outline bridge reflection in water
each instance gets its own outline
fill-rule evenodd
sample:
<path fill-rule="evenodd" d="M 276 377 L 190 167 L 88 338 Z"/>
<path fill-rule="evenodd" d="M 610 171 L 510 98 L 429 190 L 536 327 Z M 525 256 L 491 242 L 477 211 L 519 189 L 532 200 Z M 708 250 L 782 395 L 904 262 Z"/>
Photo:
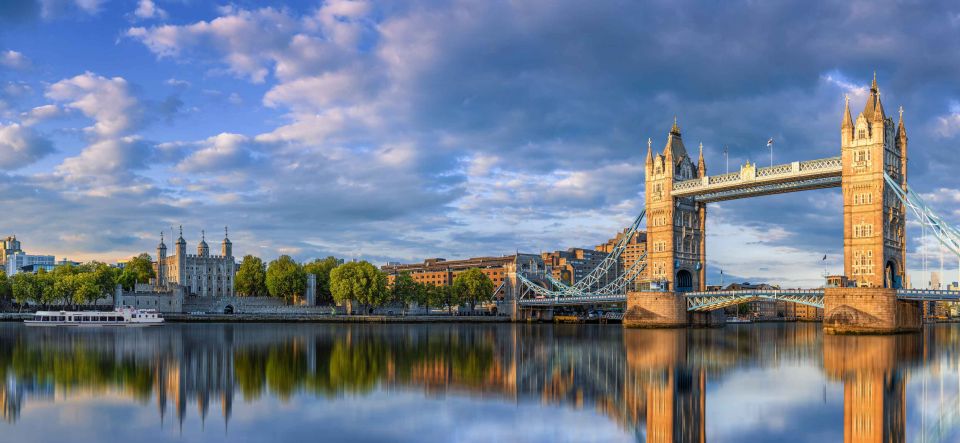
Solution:
<path fill-rule="evenodd" d="M 529 325 L 418 325 L 400 326 L 378 325 L 178 325 L 146 330 L 123 330 L 27 329 L 19 325 L 0 325 L 0 412 L 6 424 L 0 424 L 0 432 L 7 434 L 30 414 L 29 403 L 54 407 L 79 396 L 116 397 L 141 404 L 153 403 L 161 426 L 173 419 L 180 428 L 193 410 L 205 427 L 213 408 L 224 426 L 229 426 L 236 396 L 253 405 L 272 397 L 282 402 L 303 394 L 320 402 L 350 394 L 362 398 L 376 392 L 425 392 L 431 398 L 461 396 L 494 403 L 539 404 L 597 412 L 612 420 L 637 441 L 670 442 L 739 441 L 717 430 L 737 423 L 707 423 L 722 411 L 708 409 L 708 398 L 728 378 L 742 377 L 745 368 L 779 371 L 784 367 L 813 368 L 827 384 L 842 388 L 843 418 L 837 412 L 833 423 L 805 423 L 811 433 L 843 435 L 846 442 L 955 441 L 958 437 L 958 348 L 960 326 L 933 326 L 921 334 L 881 336 L 824 336 L 817 324 L 796 323 L 738 326 L 721 329 L 623 330 L 618 327 L 557 327 Z M 951 380 L 946 398 L 941 386 L 937 402 L 920 397 L 915 404 L 907 401 L 911 377 L 920 377 L 925 386 L 934 375 Z M 519 427 L 500 434 L 521 437 L 525 430 Z M 738 404 L 721 404 L 717 409 L 738 409 Z M 785 386 L 802 382 L 784 378 Z M 821 390 L 822 386 L 807 386 L 800 389 Z M 396 411 L 415 415 L 419 411 Z"/>

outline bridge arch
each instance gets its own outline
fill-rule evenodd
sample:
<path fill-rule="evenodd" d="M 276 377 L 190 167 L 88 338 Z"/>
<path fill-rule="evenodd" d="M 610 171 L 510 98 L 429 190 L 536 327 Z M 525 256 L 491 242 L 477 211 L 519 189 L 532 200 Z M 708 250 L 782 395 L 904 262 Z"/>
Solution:
<path fill-rule="evenodd" d="M 688 270 L 682 269 L 677 272 L 676 277 L 676 292 L 688 292 L 693 290 L 693 276 Z"/>
<path fill-rule="evenodd" d="M 899 289 L 902 287 L 901 274 L 897 262 L 893 259 L 889 259 L 884 266 L 884 288 L 892 288 Z"/>

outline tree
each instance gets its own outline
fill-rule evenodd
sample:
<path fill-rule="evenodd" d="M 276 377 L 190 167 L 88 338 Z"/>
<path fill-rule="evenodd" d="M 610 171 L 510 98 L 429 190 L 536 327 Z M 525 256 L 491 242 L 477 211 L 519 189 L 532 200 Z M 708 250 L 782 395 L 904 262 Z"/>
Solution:
<path fill-rule="evenodd" d="M 130 259 L 126 264 L 120 278 L 120 282 L 125 289 L 129 290 L 133 289 L 136 283 L 148 283 L 150 279 L 155 277 L 152 262 L 152 258 L 148 253 L 143 253 Z"/>
<path fill-rule="evenodd" d="M 443 306 L 447 308 L 448 313 L 452 313 L 452 306 L 454 303 L 454 295 L 452 286 L 441 286 L 431 285 L 427 292 L 428 305 L 433 306 Z"/>
<path fill-rule="evenodd" d="M 418 292 L 420 289 L 418 283 L 411 277 L 409 273 L 405 272 L 395 277 L 394 281 L 391 287 L 391 301 L 406 304 L 418 301 Z"/>
<path fill-rule="evenodd" d="M 266 280 L 267 276 L 265 266 L 263 262 L 260 258 L 250 255 L 244 256 L 238 269 L 235 279 L 235 290 L 238 295 L 249 296 L 263 296 L 268 294 Z"/>
<path fill-rule="evenodd" d="M 268 267 L 266 273 L 266 286 L 271 296 L 283 298 L 288 302 L 295 302 L 304 296 L 306 289 L 306 274 L 303 270 L 302 266 L 294 261 L 290 256 L 282 255 L 278 259 L 271 262 Z"/>
<path fill-rule="evenodd" d="M 12 296 L 12 289 L 11 285 L 10 280 L 4 273 L 0 272 L 0 303 L 11 298 Z"/>
<path fill-rule="evenodd" d="M 312 274 L 316 275 L 316 290 L 317 304 L 328 304 L 334 301 L 331 293 L 330 284 L 330 275 L 331 271 L 342 263 L 342 261 L 332 256 L 322 259 L 317 259 L 304 265 L 304 271 L 308 274 Z"/>
<path fill-rule="evenodd" d="M 458 303 L 469 303 L 472 309 L 478 301 L 489 300 L 493 295 L 494 286 L 492 280 L 478 268 L 471 268 L 455 277 L 453 284 L 455 298 Z"/>
<path fill-rule="evenodd" d="M 36 273 L 35 285 L 37 286 L 37 290 L 34 294 L 35 298 L 34 300 L 36 304 L 46 305 L 54 303 L 57 299 L 57 294 L 54 287 L 55 279 L 54 275 L 42 268 Z"/>
<path fill-rule="evenodd" d="M 335 268 L 330 275 L 330 285 L 332 296 L 337 303 L 345 303 L 349 301 L 354 301 L 364 305 L 378 306 L 386 302 L 390 294 L 387 288 L 387 279 L 385 274 L 371 264 L 365 261 L 346 263 Z"/>
<path fill-rule="evenodd" d="M 39 297 L 34 294 L 38 292 L 38 287 L 36 284 L 36 275 L 28 272 L 23 272 L 16 274 L 10 278 L 13 299 L 18 303 L 21 312 L 23 307 L 26 303 Z"/>

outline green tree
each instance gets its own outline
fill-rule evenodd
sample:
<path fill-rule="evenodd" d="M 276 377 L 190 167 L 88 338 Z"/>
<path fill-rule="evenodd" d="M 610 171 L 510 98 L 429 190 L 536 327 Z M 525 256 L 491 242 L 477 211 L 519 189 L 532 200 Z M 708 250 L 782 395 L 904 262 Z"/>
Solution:
<path fill-rule="evenodd" d="M 430 306 L 442 306 L 447 308 L 448 313 L 452 313 L 452 306 L 454 303 L 454 295 L 452 286 L 431 285 L 427 292 L 428 304 Z"/>
<path fill-rule="evenodd" d="M 133 290 L 135 283 L 148 283 L 150 279 L 155 277 L 152 262 L 152 258 L 148 253 L 143 253 L 130 259 L 126 264 L 120 278 L 120 282 L 126 290 Z"/>
<path fill-rule="evenodd" d="M 38 292 L 39 288 L 36 282 L 36 274 L 26 272 L 22 272 L 14 275 L 10 279 L 12 292 L 12 296 L 19 306 L 21 312 L 24 305 L 28 302 L 39 298 Z"/>
<path fill-rule="evenodd" d="M 477 302 L 489 300 L 493 295 L 494 286 L 492 280 L 478 268 L 472 268 L 454 277 L 453 288 L 457 303 L 468 303 L 472 310 Z"/>
<path fill-rule="evenodd" d="M 34 301 L 38 304 L 45 305 L 53 304 L 57 299 L 57 294 L 54 287 L 55 277 L 53 273 L 48 272 L 43 268 L 41 268 L 36 275 L 35 283 L 37 288 Z"/>
<path fill-rule="evenodd" d="M 12 289 L 10 280 L 5 273 L 0 272 L 0 304 L 7 300 L 11 299 L 12 295 Z"/>
<path fill-rule="evenodd" d="M 101 285 L 95 272 L 88 272 L 75 275 L 70 277 L 73 281 L 73 296 L 72 303 L 76 304 L 95 303 L 97 299 L 102 297 L 104 293 Z"/>
<path fill-rule="evenodd" d="M 244 296 L 263 296 L 268 294 L 266 280 L 267 276 L 266 272 L 266 268 L 263 262 L 260 258 L 250 255 L 244 256 L 238 269 L 235 279 L 235 289 L 238 294 Z"/>
<path fill-rule="evenodd" d="M 330 285 L 332 296 L 337 303 L 342 303 L 353 301 L 364 305 L 379 306 L 386 302 L 390 293 L 387 287 L 387 279 L 385 274 L 367 261 L 345 263 L 335 268 L 330 275 Z"/>
<path fill-rule="evenodd" d="M 54 293 L 54 299 L 58 301 L 60 305 L 67 305 L 72 303 L 74 299 L 74 294 L 76 287 L 76 280 L 74 275 L 64 273 L 59 275 L 55 274 L 53 276 L 53 282 L 52 289 Z"/>
<path fill-rule="evenodd" d="M 317 304 L 331 304 L 334 300 L 331 293 L 330 284 L 330 274 L 333 269 L 340 265 L 342 261 L 332 256 L 322 259 L 317 259 L 304 265 L 304 271 L 308 274 L 312 274 L 316 275 L 316 290 Z"/>
<path fill-rule="evenodd" d="M 271 262 L 268 267 L 266 273 L 266 286 L 271 296 L 283 298 L 288 302 L 296 302 L 305 295 L 306 287 L 306 274 L 303 270 L 302 266 L 294 261 L 290 256 L 282 255 L 278 259 Z"/>
<path fill-rule="evenodd" d="M 418 302 L 418 298 L 419 284 L 411 277 L 409 273 L 405 272 L 395 277 L 394 281 L 391 287 L 391 301 L 407 304 L 414 302 Z"/>

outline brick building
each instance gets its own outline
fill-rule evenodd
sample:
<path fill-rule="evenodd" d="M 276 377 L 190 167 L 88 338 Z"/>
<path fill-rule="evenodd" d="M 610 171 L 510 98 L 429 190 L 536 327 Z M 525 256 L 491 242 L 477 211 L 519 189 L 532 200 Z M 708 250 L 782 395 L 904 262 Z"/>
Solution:
<path fill-rule="evenodd" d="M 402 273 L 409 273 L 414 281 L 437 286 L 445 286 L 452 285 L 457 275 L 470 269 L 477 268 L 490 278 L 497 292 L 497 298 L 502 298 L 505 294 L 505 289 L 501 287 L 506 277 L 506 266 L 517 260 L 524 261 L 541 261 L 539 256 L 528 254 L 520 254 L 497 257 L 480 257 L 458 260 L 447 260 L 443 258 L 434 258 L 426 259 L 423 263 L 405 264 L 392 263 L 381 267 L 380 269 L 388 275 L 388 283 L 392 284 L 395 278 Z"/>

